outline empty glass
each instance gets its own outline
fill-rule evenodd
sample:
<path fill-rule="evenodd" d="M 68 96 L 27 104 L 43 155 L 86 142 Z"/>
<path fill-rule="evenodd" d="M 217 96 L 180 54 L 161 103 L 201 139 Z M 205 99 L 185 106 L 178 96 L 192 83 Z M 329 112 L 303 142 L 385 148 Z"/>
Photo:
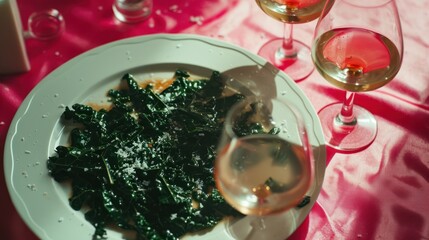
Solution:
<path fill-rule="evenodd" d="M 134 23 L 139 22 L 144 20 L 151 14 L 153 6 L 153 0 L 115 0 L 113 6 L 113 11 L 116 18 L 120 21 L 126 23 Z"/>
<path fill-rule="evenodd" d="M 47 40 L 55 38 L 61 35 L 65 28 L 65 22 L 63 17 L 60 12 L 56 9 L 48 9 L 48 10 L 37 12 L 31 14 L 28 20 L 28 31 L 24 32 L 24 38 L 31 38 L 39 40 Z"/>

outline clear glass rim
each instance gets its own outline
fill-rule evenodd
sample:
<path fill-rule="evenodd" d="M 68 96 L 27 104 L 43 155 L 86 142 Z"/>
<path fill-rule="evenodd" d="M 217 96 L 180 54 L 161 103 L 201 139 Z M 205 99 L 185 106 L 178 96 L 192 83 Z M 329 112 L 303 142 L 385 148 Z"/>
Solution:
<path fill-rule="evenodd" d="M 27 22 L 28 26 L 28 33 L 30 37 L 41 40 L 47 40 L 55 38 L 60 36 L 64 31 L 65 26 L 65 22 L 63 17 L 62 14 L 56 9 L 52 8 L 44 11 L 40 11 L 32 13 L 29 17 Z M 46 20 L 44 21 L 50 20 L 50 22 L 54 23 L 55 27 L 51 32 L 43 34 L 37 33 L 33 27 L 33 23 L 42 20 Z"/>
<path fill-rule="evenodd" d="M 280 98 L 277 96 L 272 97 L 268 96 L 249 96 L 234 105 L 229 109 L 224 121 L 224 130 L 230 139 L 239 138 L 239 137 L 235 132 L 233 128 L 232 119 L 234 115 L 237 111 L 237 109 L 242 108 L 242 107 L 251 103 L 261 102 L 262 103 L 268 103 L 274 101 L 278 102 L 284 105 L 288 109 L 289 109 L 291 114 L 293 114 L 293 117 L 296 122 L 298 126 L 298 130 L 300 135 L 307 135 L 307 131 L 302 114 L 298 108 L 292 103 L 286 99 Z M 300 138 L 309 136 L 299 136 L 302 137 Z"/>
<path fill-rule="evenodd" d="M 233 105 L 228 111 L 224 121 L 224 125 L 225 131 L 227 134 L 231 139 L 235 139 L 239 137 L 238 136 L 233 129 L 232 119 L 237 110 L 238 109 L 252 102 L 254 102 L 258 100 L 258 98 L 254 97 L 247 97 L 245 98 L 239 102 Z"/>

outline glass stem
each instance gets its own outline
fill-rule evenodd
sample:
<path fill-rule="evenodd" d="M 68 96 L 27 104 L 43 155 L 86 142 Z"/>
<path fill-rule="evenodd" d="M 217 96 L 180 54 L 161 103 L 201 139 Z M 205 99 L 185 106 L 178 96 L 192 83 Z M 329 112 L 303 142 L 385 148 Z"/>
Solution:
<path fill-rule="evenodd" d="M 338 115 L 337 118 L 342 124 L 347 125 L 355 125 L 356 123 L 356 119 L 353 112 L 353 106 L 354 102 L 355 92 L 351 92 L 347 91 L 345 93 L 345 99 L 342 106 L 341 111 Z"/>
<path fill-rule="evenodd" d="M 297 54 L 297 52 L 293 44 L 293 24 L 290 24 L 284 23 L 284 30 L 282 47 L 278 49 L 277 53 L 277 57 L 280 58 L 296 58 Z"/>
<path fill-rule="evenodd" d="M 245 240 L 257 239 L 254 237 L 258 235 L 258 232 L 264 231 L 266 228 L 265 221 L 264 217 L 260 216 L 259 216 L 250 223 L 252 227 L 251 231 L 250 231 Z"/>

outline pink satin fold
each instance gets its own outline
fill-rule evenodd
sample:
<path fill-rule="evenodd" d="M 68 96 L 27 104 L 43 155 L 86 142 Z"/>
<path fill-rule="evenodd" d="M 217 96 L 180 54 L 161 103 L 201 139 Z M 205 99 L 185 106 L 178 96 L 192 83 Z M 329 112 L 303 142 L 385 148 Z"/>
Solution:
<path fill-rule="evenodd" d="M 392 82 L 378 90 L 356 94 L 356 103 L 368 109 L 375 115 L 379 125 L 377 139 L 367 149 L 351 154 L 343 154 L 327 148 L 327 166 L 322 191 L 312 211 L 304 222 L 290 238 L 292 240 L 363 239 L 409 240 L 429 239 L 429 38 L 425 35 L 429 30 L 429 19 L 426 9 L 429 9 L 429 1 L 417 1 L 397 0 L 404 34 L 404 58 L 401 70 Z M 147 21 L 136 24 L 122 24 L 114 19 L 111 8 L 111 1 L 65 0 L 61 1 L 49 0 L 38 1 L 18 0 L 23 24 L 31 13 L 49 8 L 56 8 L 63 14 L 66 24 L 65 32 L 60 38 L 48 41 L 26 40 L 26 46 L 32 69 L 26 73 L 0 76 L 0 152 L 3 152 L 7 132 L 15 112 L 28 93 L 48 74 L 69 60 L 88 50 L 109 42 L 135 36 L 157 33 L 189 33 L 203 35 L 235 44 L 255 53 L 269 39 L 282 35 L 283 25 L 262 13 L 253 0 L 212 0 L 208 1 L 188 0 L 179 1 L 169 0 L 154 0 L 154 12 Z M 9 197 L 4 177 L 0 178 L 0 207 L 2 215 L 0 222 L 0 238 L 10 240 L 31 240 L 37 238 L 19 217 Z M 327 104 L 342 100 L 344 93 L 329 84 L 315 71 L 306 79 L 298 84 L 310 100 L 317 111 Z M 295 37 L 310 45 L 315 22 L 295 26 Z M 0 172 L 5 171 L 0 163 Z"/>

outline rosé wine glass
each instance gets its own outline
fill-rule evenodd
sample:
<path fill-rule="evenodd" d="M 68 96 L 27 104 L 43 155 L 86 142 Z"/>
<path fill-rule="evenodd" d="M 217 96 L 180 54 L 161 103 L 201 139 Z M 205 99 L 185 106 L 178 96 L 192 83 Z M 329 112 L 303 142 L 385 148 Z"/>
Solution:
<path fill-rule="evenodd" d="M 357 151 L 364 149 L 372 143 L 377 133 L 377 123 L 375 117 L 367 110 L 354 104 L 355 93 L 369 91 L 379 88 L 390 82 L 397 74 L 401 66 L 403 53 L 403 38 L 397 6 L 394 0 L 373 0 L 369 1 L 355 0 L 328 0 L 320 17 L 315 30 L 312 51 L 312 58 L 319 73 L 329 82 L 335 86 L 346 91 L 344 102 L 331 104 L 321 109 L 318 114 L 321 121 L 327 145 L 344 152 Z"/>
<path fill-rule="evenodd" d="M 304 43 L 293 38 L 293 24 L 305 23 L 314 20 L 319 17 L 326 0 L 256 0 L 256 2 L 263 12 L 275 19 L 284 23 L 284 33 L 282 38 L 276 38 L 269 41 L 262 46 L 259 51 L 258 54 L 268 60 L 268 61 L 291 77 L 295 81 L 301 81 L 310 75 L 314 69 L 314 66 L 311 59 L 311 48 Z"/>
<path fill-rule="evenodd" d="M 313 178 L 313 153 L 308 137 L 304 120 L 299 111 L 286 100 L 274 98 L 249 98 L 242 101 L 231 108 L 226 117 L 220 142 L 218 148 L 218 154 L 215 164 L 215 174 L 216 186 L 229 204 L 245 215 L 255 216 L 252 229 L 246 239 L 263 239 L 268 233 L 264 232 L 265 216 L 285 211 L 297 206 L 309 189 Z"/>

